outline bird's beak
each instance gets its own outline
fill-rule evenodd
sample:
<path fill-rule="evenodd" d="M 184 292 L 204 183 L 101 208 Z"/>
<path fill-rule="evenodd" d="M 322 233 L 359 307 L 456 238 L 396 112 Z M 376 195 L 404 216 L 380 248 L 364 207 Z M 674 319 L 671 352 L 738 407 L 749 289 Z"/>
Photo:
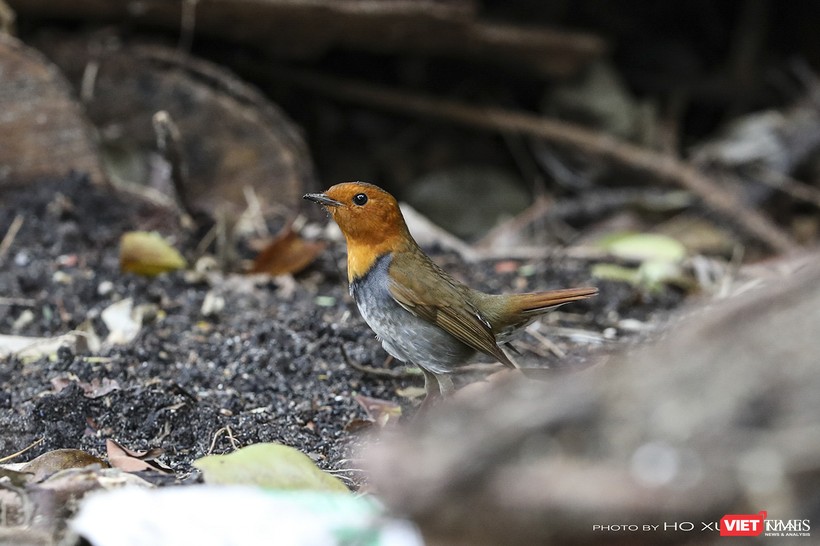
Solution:
<path fill-rule="evenodd" d="M 304 195 L 303 199 L 309 200 L 324 206 L 330 206 L 334 207 L 341 206 L 343 203 L 330 198 L 326 194 L 320 193 L 313 194 L 309 193 Z"/>

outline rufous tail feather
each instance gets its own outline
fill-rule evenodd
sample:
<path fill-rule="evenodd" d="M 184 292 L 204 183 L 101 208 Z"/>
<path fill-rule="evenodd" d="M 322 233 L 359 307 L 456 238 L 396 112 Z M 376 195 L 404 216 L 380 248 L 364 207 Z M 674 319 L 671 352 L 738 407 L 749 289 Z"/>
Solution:
<path fill-rule="evenodd" d="M 586 299 L 595 295 L 598 293 L 598 289 L 591 287 L 561 289 L 542 292 L 513 295 L 508 295 L 508 310 L 512 311 L 514 310 L 524 315 L 535 314 L 556 306 L 575 301 Z"/>

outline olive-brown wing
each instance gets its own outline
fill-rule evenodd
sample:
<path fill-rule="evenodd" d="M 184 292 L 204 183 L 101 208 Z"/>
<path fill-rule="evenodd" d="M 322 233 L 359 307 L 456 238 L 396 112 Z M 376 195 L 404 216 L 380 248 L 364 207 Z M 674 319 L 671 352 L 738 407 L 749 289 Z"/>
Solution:
<path fill-rule="evenodd" d="M 404 309 L 438 326 L 471 348 L 491 356 L 509 368 L 515 366 L 499 346 L 489 323 L 481 314 L 471 301 L 470 289 L 451 277 L 422 254 L 399 254 L 394 257 L 389 270 L 390 281 L 388 287 L 391 295 Z"/>

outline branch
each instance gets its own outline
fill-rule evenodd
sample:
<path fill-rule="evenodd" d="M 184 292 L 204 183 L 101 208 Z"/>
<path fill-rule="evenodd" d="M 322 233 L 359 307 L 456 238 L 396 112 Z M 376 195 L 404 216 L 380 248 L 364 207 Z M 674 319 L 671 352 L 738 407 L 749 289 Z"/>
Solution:
<path fill-rule="evenodd" d="M 277 81 L 286 80 L 319 93 L 339 99 L 397 112 L 429 117 L 487 130 L 518 133 L 545 139 L 557 145 L 573 148 L 581 152 L 649 175 L 661 182 L 676 184 L 699 196 L 707 206 L 725 215 L 744 230 L 775 250 L 787 253 L 799 248 L 791 236 L 758 211 L 748 206 L 690 164 L 667 155 L 639 147 L 606 134 L 563 122 L 544 118 L 528 113 L 491 107 L 472 106 L 449 100 L 405 92 L 352 80 L 326 76 L 312 71 L 296 70 L 278 67 L 270 70 Z"/>

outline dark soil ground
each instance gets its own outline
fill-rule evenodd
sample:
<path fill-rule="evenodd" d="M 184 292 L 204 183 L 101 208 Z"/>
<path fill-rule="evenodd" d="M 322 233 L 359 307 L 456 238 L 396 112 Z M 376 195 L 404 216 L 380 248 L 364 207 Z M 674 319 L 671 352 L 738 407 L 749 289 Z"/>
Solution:
<path fill-rule="evenodd" d="M 117 244 L 122 233 L 144 227 L 151 212 L 141 205 L 90 184 L 80 175 L 6 191 L 0 201 L 0 234 L 5 234 L 15 215 L 22 215 L 24 223 L 0 267 L 0 333 L 30 336 L 63 335 L 89 318 L 102 339 L 108 333 L 100 317 L 101 311 L 120 298 L 133 298 L 135 305 L 155 304 L 155 316 L 146 320 L 136 340 L 124 346 L 106 346 L 95 356 L 62 349 L 57 356 L 26 363 L 13 357 L 0 362 L 0 454 L 13 453 L 42 438 L 42 443 L 22 457 L 27 460 L 55 448 L 78 448 L 103 456 L 107 437 L 135 449 L 164 447 L 162 459 L 182 479 L 190 474 L 192 461 L 210 452 L 228 452 L 236 446 L 276 440 L 309 454 L 324 468 L 343 470 L 357 466 L 350 459 L 360 437 L 355 424 L 367 416 L 355 399 L 357 394 L 399 402 L 408 416 L 418 402 L 396 394 L 399 389 L 423 384 L 420 376 L 409 373 L 392 378 L 362 371 L 352 365 L 403 370 L 401 363 L 391 363 L 347 296 L 343 246 L 337 243 L 294 282 L 281 279 L 227 275 L 199 276 L 181 272 L 150 278 L 120 273 Z M 671 290 L 653 298 L 621 283 L 595 282 L 601 289 L 600 297 L 563 308 L 549 323 L 598 332 L 609 329 L 609 336 L 622 341 L 617 320 L 630 317 L 646 322 L 653 314 L 675 306 L 683 296 Z M 520 278 L 517 272 L 500 273 L 494 262 L 465 266 L 455 256 L 432 252 L 445 267 L 478 288 L 495 291 L 542 289 L 590 284 L 587 264 L 574 261 L 538 261 L 533 275 Z M 600 344 L 579 344 L 558 336 L 552 340 L 568 353 L 566 359 L 529 353 L 526 348 L 540 345 L 537 340 L 523 338 L 521 361 L 529 366 L 572 368 L 588 364 Z M 200 309 L 209 290 L 224 296 L 227 305 L 215 316 L 205 317 Z M 87 397 L 82 385 L 106 379 L 116 381 L 120 388 L 97 398 Z M 176 246 L 190 256 L 198 239 L 178 232 Z M 35 319 L 15 332 L 12 326 L 25 310 L 32 311 Z M 52 381 L 67 377 L 73 381 L 59 391 Z"/>

